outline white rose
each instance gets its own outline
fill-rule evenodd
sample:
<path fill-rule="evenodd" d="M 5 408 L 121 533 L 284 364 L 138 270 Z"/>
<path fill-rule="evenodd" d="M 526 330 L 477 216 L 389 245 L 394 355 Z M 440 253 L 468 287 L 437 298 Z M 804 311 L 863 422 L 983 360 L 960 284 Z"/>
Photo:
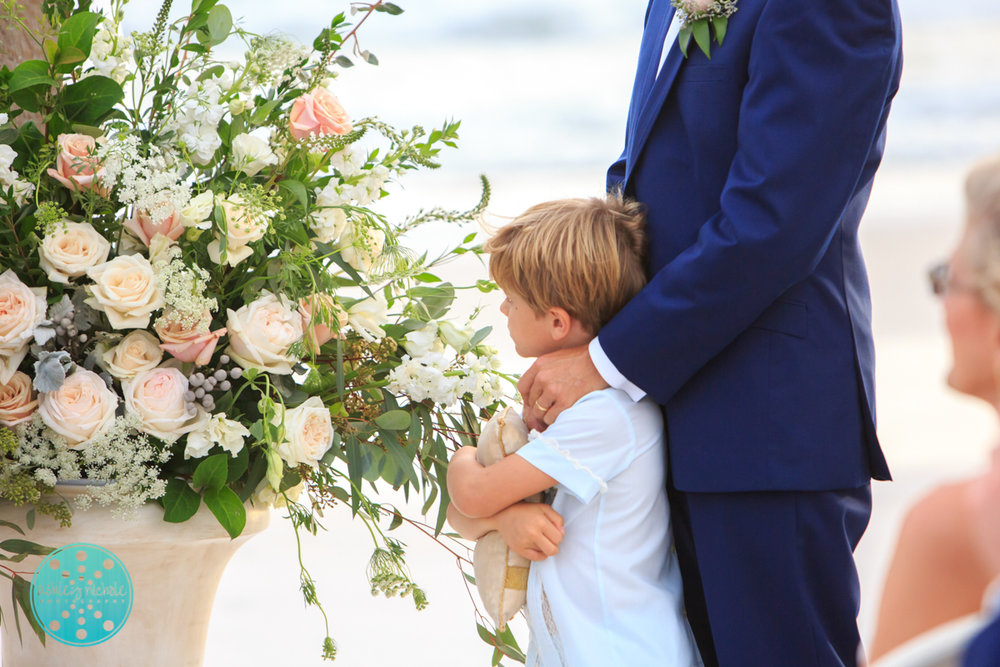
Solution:
<path fill-rule="evenodd" d="M 416 358 L 422 357 L 435 350 L 440 351 L 443 346 L 440 342 L 437 334 L 438 328 L 436 323 L 432 322 L 421 329 L 409 332 L 404 338 L 402 343 L 407 352 L 411 357 Z"/>
<path fill-rule="evenodd" d="M 330 412 L 319 397 L 312 396 L 299 406 L 283 412 L 285 435 L 285 440 L 277 446 L 277 452 L 290 467 L 305 464 L 317 469 L 319 461 L 333 444 L 334 432 Z M 273 424 L 278 425 L 282 424 L 282 413 L 280 409 L 272 419 Z"/>
<path fill-rule="evenodd" d="M 227 221 L 226 248 L 227 254 L 226 263 L 233 267 L 254 253 L 249 244 L 262 238 L 268 229 L 268 220 L 262 214 L 252 215 L 247 210 L 242 195 L 237 194 L 225 199 L 220 202 L 225 212 Z M 217 264 L 221 262 L 221 237 L 217 234 L 216 239 L 209 243 L 207 248 L 210 259 Z"/>
<path fill-rule="evenodd" d="M 94 372 L 78 368 L 74 373 L 68 376 L 59 390 L 40 394 L 38 411 L 44 423 L 54 431 L 65 438 L 71 449 L 78 449 L 107 430 L 115 419 L 115 412 L 118 405 L 118 397 L 105 383 L 103 379 Z"/>
<path fill-rule="evenodd" d="M 200 428 L 208 416 L 204 411 L 186 402 L 184 397 L 189 388 L 188 379 L 176 368 L 164 367 L 138 373 L 132 380 L 123 381 L 122 388 L 126 404 L 126 410 L 137 415 L 141 422 L 140 430 L 169 443 L 173 442 L 183 435 Z"/>
<path fill-rule="evenodd" d="M 96 284 L 86 287 L 92 296 L 85 301 L 89 305 L 106 313 L 113 329 L 135 328 L 146 328 L 149 324 L 150 314 L 164 305 L 163 295 L 157 287 L 152 266 L 148 260 L 140 255 L 118 256 L 117 258 L 87 270 L 87 274 Z"/>
<path fill-rule="evenodd" d="M 206 191 L 192 198 L 186 207 L 183 208 L 180 215 L 181 224 L 185 227 L 194 227 L 200 229 L 209 229 L 211 226 L 211 216 L 214 210 L 215 202 L 215 195 L 210 191 Z"/>
<path fill-rule="evenodd" d="M 230 340 L 229 355 L 244 368 L 254 368 L 277 374 L 287 375 L 292 373 L 292 367 L 299 359 L 289 355 L 289 348 L 295 343 L 303 339 L 304 332 L 302 318 L 297 309 L 286 303 L 283 299 L 264 290 L 262 297 L 236 311 L 228 310 L 227 328 Z"/>
<path fill-rule="evenodd" d="M 33 394 L 31 378 L 18 370 L 8 383 L 0 384 L 0 426 L 12 427 L 18 424 L 30 421 L 39 403 Z"/>
<path fill-rule="evenodd" d="M 116 346 L 110 349 L 100 348 L 98 360 L 101 366 L 117 379 L 121 380 L 132 379 L 139 373 L 156 368 L 162 360 L 163 352 L 160 347 L 160 342 L 155 336 L 144 330 L 135 330 L 126 335 Z"/>
<path fill-rule="evenodd" d="M 348 226 L 341 235 L 340 248 L 341 255 L 345 261 L 358 271 L 367 273 L 382 254 L 386 236 L 382 230 L 375 228 L 363 228 L 359 234 L 352 226 Z"/>
<path fill-rule="evenodd" d="M 278 159 L 270 147 L 268 141 L 257 136 L 245 133 L 234 137 L 232 144 L 234 165 L 251 177 L 255 176 L 263 167 L 277 164 Z"/>
<path fill-rule="evenodd" d="M 348 309 L 348 321 L 358 334 L 369 342 L 385 337 L 385 331 L 380 327 L 388 322 L 387 311 L 388 305 L 381 293 L 377 293 L 376 298 L 368 298 L 356 303 Z"/>
<path fill-rule="evenodd" d="M 198 429 L 188 434 L 184 455 L 185 459 L 194 458 L 203 458 L 216 443 L 235 457 L 243 448 L 245 439 L 251 432 L 238 422 L 226 418 L 220 414 L 214 414 L 204 421 Z"/>
<path fill-rule="evenodd" d="M 90 269 L 106 261 L 110 250 L 110 243 L 88 223 L 63 221 L 49 234 L 44 237 L 39 247 L 40 265 L 51 281 L 59 283 L 69 283 L 70 279 L 81 277 Z"/>
<path fill-rule="evenodd" d="M 34 330 L 45 320 L 46 304 L 46 288 L 30 288 L 19 280 L 14 271 L 9 269 L 0 275 L 0 384 L 5 384 L 10 381 L 27 352 L 34 335 Z"/>

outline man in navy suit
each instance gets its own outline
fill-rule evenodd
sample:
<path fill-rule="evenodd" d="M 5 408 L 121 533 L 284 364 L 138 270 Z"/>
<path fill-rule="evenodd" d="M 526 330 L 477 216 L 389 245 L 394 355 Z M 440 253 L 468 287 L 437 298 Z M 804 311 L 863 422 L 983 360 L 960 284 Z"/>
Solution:
<path fill-rule="evenodd" d="M 721 44 L 712 41 L 709 59 L 692 39 L 685 57 L 674 36 L 682 26 L 669 0 L 652 0 L 648 9 L 622 156 L 609 170 L 608 187 L 643 202 L 648 209 L 650 284 L 600 332 L 592 345 L 539 358 L 519 383 L 529 425 L 542 429 L 588 391 L 611 385 L 625 390 L 637 400 L 647 393 L 663 406 L 667 424 L 672 520 L 684 578 L 688 614 L 707 665 L 746 666 L 855 665 L 861 647 L 856 623 L 860 592 L 852 553 L 871 516 L 870 480 L 890 477 L 875 434 L 873 349 L 868 284 L 857 231 L 884 148 L 886 121 L 901 72 L 900 22 L 895 0 L 738 0 Z"/>

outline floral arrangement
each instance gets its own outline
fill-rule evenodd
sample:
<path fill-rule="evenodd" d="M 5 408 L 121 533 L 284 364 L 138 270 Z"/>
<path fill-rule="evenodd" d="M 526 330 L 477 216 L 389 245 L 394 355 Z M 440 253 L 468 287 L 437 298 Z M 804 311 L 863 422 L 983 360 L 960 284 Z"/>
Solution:
<path fill-rule="evenodd" d="M 441 149 L 456 145 L 457 121 L 428 132 L 418 126 L 400 131 L 374 118 L 355 119 L 335 95 L 338 71 L 357 60 L 378 63 L 358 42 L 357 28 L 374 13 L 398 14 L 401 9 L 387 2 L 360 3 L 334 18 L 308 49 L 283 37 L 255 35 L 233 25 L 231 12 L 216 0 L 196 0 L 181 19 L 170 21 L 171 0 L 165 0 L 151 30 L 126 36 L 121 32 L 125 0 L 114 0 L 108 16 L 90 10 L 89 0 L 47 2 L 51 27 L 48 36 L 20 23 L 38 41 L 40 57 L 0 71 L 0 498 L 27 506 L 26 523 L 42 512 L 69 524 L 74 510 L 53 493 L 58 480 L 96 479 L 83 501 L 111 506 L 125 518 L 143 503 L 160 502 L 165 522 L 185 522 L 204 504 L 234 538 L 244 529 L 246 502 L 284 506 L 296 529 L 317 533 L 323 510 L 340 504 L 368 523 L 376 542 L 369 573 L 374 593 L 410 594 L 419 609 L 426 599 L 405 569 L 402 544 L 386 534 L 403 521 L 397 510 L 368 497 L 361 487 L 417 490 L 441 531 L 448 501 L 444 479 L 449 450 L 470 442 L 479 421 L 500 403 L 503 388 L 495 351 L 482 343 L 489 330 L 447 319 L 457 288 L 432 273 L 437 262 L 478 249 L 473 232 L 437 259 L 414 255 L 401 241 L 427 222 L 473 220 L 487 204 L 488 184 L 478 205 L 466 213 L 435 209 L 395 222 L 376 212 L 375 205 L 405 171 L 433 167 Z M 215 56 L 228 39 L 243 41 L 246 55 L 234 61 Z M 305 601 L 322 609 L 308 572 L 302 568 Z M 13 1 L 3 1 L 7 21 L 19 21 Z M 334 657 L 334 643 L 326 636 L 323 656 Z M 495 289 L 485 280 L 472 288 Z"/>

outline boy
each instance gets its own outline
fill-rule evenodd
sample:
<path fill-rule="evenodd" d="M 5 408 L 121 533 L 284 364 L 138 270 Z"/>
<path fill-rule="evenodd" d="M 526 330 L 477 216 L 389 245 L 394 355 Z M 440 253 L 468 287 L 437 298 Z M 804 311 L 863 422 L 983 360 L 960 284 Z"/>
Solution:
<path fill-rule="evenodd" d="M 473 538 L 502 525 L 501 516 L 531 494 L 556 486 L 552 509 L 565 520 L 565 536 L 556 518 L 539 508 L 531 518 L 541 524 L 535 556 L 555 554 L 531 566 L 526 602 L 531 633 L 527 665 L 660 665 L 686 667 L 699 662 L 683 611 L 680 575 L 671 542 L 665 483 L 665 458 L 661 410 L 650 400 L 634 402 L 619 390 L 607 389 L 589 393 L 560 415 L 543 434 L 532 433 L 532 440 L 516 453 L 488 468 L 477 464 L 473 447 L 463 447 L 453 456 L 447 479 L 452 502 L 448 517 L 459 532 Z M 537 205 L 500 230 L 484 247 L 490 256 L 490 274 L 507 296 L 501 307 L 518 354 L 529 358 L 588 343 L 598 331 L 645 283 L 644 219 L 639 205 L 611 198 L 556 201 Z"/>

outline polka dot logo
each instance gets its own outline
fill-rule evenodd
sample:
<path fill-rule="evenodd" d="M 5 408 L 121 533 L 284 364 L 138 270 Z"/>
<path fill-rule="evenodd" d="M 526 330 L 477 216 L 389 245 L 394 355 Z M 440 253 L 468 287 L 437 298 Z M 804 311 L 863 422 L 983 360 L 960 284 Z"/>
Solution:
<path fill-rule="evenodd" d="M 37 568 L 31 582 L 31 603 L 34 614 L 48 635 L 61 643 L 72 646 L 90 646 L 104 642 L 113 636 L 122 628 L 129 616 L 132 607 L 133 591 L 131 579 L 121 560 L 107 549 L 93 544 L 80 543 L 64 546 L 50 553 Z"/>

